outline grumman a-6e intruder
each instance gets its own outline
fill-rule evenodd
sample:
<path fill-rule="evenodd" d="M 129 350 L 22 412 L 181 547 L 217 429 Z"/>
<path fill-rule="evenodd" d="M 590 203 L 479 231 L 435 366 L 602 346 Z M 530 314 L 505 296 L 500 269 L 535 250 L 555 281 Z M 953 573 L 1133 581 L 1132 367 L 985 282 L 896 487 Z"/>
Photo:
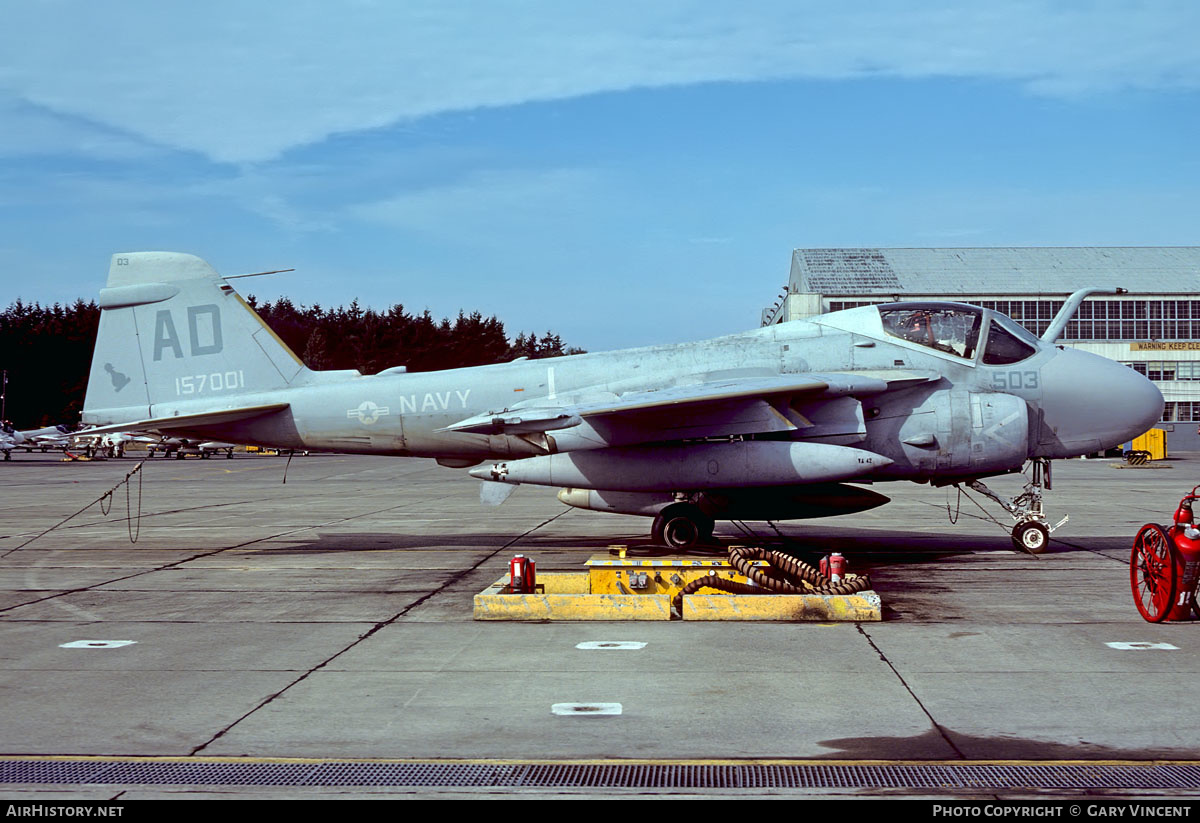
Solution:
<path fill-rule="evenodd" d="M 1013 540 L 1032 552 L 1044 548 L 1050 530 L 1041 506 L 1042 481 L 1049 488 L 1049 461 L 1111 448 L 1147 430 L 1161 418 L 1163 396 L 1147 378 L 1113 361 L 1053 344 L 1088 293 L 1117 293 L 1117 289 L 1082 289 L 1069 298 L 1041 340 L 997 312 L 957 303 L 903 302 L 856 308 L 700 342 L 420 373 L 398 366 L 375 374 L 308 370 L 208 263 L 187 254 L 148 252 L 114 255 L 100 302 L 102 313 L 85 405 L 83 422 L 117 430 L 276 447 L 432 458 L 483 479 L 482 500 L 499 504 L 517 483 L 558 487 L 564 504 L 601 511 L 652 516 L 655 540 L 680 549 L 711 536 L 715 519 L 781 520 L 851 513 L 883 504 L 888 498 L 854 484 L 904 480 L 939 485 L 964 483 L 994 498 L 1014 517 Z M 1032 479 L 1021 496 L 1006 502 L 990 492 L 980 478 L 1017 471 L 1033 460 Z"/>

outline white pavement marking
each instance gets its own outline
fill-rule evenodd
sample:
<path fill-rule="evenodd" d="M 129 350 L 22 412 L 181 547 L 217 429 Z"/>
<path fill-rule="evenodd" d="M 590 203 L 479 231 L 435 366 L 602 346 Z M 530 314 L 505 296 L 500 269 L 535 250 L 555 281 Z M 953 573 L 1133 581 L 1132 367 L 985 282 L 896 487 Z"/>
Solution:
<path fill-rule="evenodd" d="M 635 650 L 645 648 L 647 642 L 635 641 L 587 641 L 577 644 L 575 648 L 582 650 Z"/>
<path fill-rule="evenodd" d="M 607 716 L 620 715 L 622 711 L 622 704 L 618 703 L 559 703 L 552 705 L 551 710 L 553 714 L 560 716 Z"/>
<path fill-rule="evenodd" d="M 1135 642 L 1109 642 L 1105 644 L 1112 648 L 1120 650 L 1178 650 L 1178 647 L 1169 643 L 1161 642 L 1148 642 L 1139 641 Z"/>
<path fill-rule="evenodd" d="M 59 648 L 117 648 L 135 644 L 138 641 L 126 640 L 79 640 L 61 644 Z"/>

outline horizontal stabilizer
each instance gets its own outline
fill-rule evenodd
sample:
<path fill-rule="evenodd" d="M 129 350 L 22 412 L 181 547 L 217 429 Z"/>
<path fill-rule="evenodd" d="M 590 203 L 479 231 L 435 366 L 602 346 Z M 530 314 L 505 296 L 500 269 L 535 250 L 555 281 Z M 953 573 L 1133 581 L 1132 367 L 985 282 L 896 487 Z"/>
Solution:
<path fill-rule="evenodd" d="M 178 430 L 185 431 L 202 427 L 242 421 L 267 415 L 287 409 L 290 403 L 276 403 L 263 405 L 185 415 L 138 420 L 92 428 L 80 433 L 89 435 L 116 432 L 150 432 L 167 433 Z"/>

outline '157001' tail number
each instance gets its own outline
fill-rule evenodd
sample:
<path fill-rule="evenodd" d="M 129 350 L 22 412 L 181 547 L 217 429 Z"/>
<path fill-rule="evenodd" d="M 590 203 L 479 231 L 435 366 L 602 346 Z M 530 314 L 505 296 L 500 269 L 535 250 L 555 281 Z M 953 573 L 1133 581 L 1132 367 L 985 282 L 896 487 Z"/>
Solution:
<path fill-rule="evenodd" d="M 181 396 L 209 392 L 217 392 L 245 388 L 244 375 L 242 370 L 219 372 L 208 374 L 201 374 L 175 378 L 176 394 Z"/>

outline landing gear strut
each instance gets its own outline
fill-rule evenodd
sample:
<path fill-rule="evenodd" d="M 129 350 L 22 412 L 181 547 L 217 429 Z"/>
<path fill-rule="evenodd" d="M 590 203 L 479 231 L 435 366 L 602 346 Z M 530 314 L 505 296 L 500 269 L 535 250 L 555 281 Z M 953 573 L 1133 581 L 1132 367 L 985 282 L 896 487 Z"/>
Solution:
<path fill-rule="evenodd" d="M 707 515 L 697 506 L 691 503 L 681 502 L 671 504 L 662 510 L 654 519 L 651 531 L 652 540 L 657 544 L 675 549 L 688 549 L 711 538 L 715 524 L 713 519 Z"/>
<path fill-rule="evenodd" d="M 1067 515 L 1054 526 L 1049 526 L 1042 507 L 1042 489 L 1052 490 L 1050 461 L 1046 458 L 1033 458 L 1032 463 L 1032 476 L 1021 494 L 1007 502 L 979 480 L 969 481 L 968 487 L 994 500 L 1010 514 L 1016 521 L 1011 533 L 1012 541 L 1016 548 L 1037 555 L 1048 547 L 1049 534 L 1068 521 Z"/>

